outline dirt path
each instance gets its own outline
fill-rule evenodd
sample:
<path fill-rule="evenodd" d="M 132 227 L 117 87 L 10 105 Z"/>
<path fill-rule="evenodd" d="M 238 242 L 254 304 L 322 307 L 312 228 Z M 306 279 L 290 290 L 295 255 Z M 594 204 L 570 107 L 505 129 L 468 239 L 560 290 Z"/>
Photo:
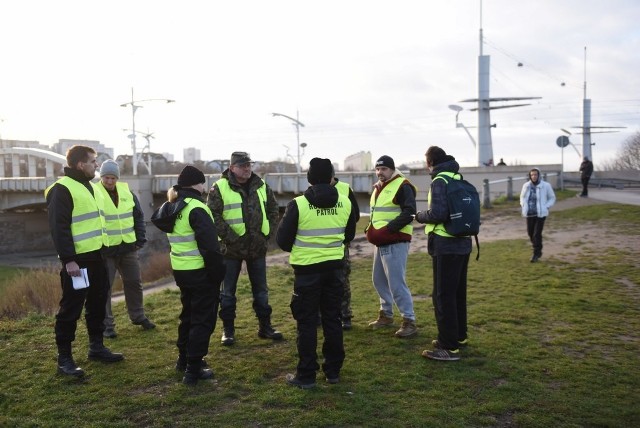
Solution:
<path fill-rule="evenodd" d="M 552 207 L 544 233 L 544 252 L 551 254 L 559 254 L 568 251 L 567 244 L 581 240 L 597 241 L 611 235 L 595 224 L 591 225 L 581 225 L 575 228 L 558 228 L 553 221 L 553 212 L 584 206 L 598 204 L 603 204 L 607 202 L 586 198 L 576 198 L 561 200 Z M 482 218 L 482 223 L 479 238 L 481 243 L 512 239 L 527 239 L 525 219 L 521 216 L 519 207 L 512 210 L 486 210 Z M 352 243 L 350 254 L 352 259 L 372 257 L 373 253 L 373 248 L 360 233 Z M 427 240 L 424 230 L 424 226 L 415 223 L 413 238 L 409 252 L 427 252 Z M 288 258 L 288 253 L 269 255 L 266 262 L 270 265 L 286 265 Z M 625 247 L 631 245 L 635 242 L 636 247 L 630 248 L 639 248 L 639 239 L 629 239 L 630 242 L 624 244 Z"/>

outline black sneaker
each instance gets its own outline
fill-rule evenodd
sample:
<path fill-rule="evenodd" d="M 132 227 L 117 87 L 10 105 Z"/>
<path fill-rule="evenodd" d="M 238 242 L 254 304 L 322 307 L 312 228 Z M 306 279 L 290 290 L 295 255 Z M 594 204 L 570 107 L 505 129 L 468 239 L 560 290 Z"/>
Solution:
<path fill-rule="evenodd" d="M 116 338 L 117 336 L 117 334 L 114 328 L 106 328 L 103 333 L 103 337 L 108 338 Z"/>
<path fill-rule="evenodd" d="M 343 318 L 342 323 L 342 329 L 346 331 L 351 330 L 352 328 L 352 323 L 350 318 Z"/>
<path fill-rule="evenodd" d="M 132 323 L 135 325 L 140 325 L 145 330 L 150 330 L 155 328 L 156 326 L 154 323 L 147 318 L 146 318 L 141 321 L 137 321 Z"/>
<path fill-rule="evenodd" d="M 286 381 L 289 385 L 297 387 L 301 389 L 311 389 L 316 387 L 316 383 L 314 382 L 310 382 L 306 383 L 297 378 L 296 375 L 292 374 L 287 374 L 286 377 Z"/>
<path fill-rule="evenodd" d="M 427 350 L 423 351 L 422 354 L 423 357 L 430 359 L 442 361 L 455 361 L 460 360 L 460 354 L 459 350 L 434 349 L 433 351 Z"/>
<path fill-rule="evenodd" d="M 327 383 L 332 384 L 337 384 L 341 381 L 340 380 L 339 376 L 333 377 L 328 377 L 327 375 L 326 379 Z"/>

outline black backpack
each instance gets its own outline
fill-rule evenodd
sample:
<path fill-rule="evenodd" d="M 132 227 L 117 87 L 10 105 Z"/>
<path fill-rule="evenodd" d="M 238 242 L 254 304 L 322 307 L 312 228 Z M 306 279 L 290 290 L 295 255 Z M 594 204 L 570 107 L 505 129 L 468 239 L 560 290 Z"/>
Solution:
<path fill-rule="evenodd" d="M 474 236 L 478 250 L 476 261 L 479 257 L 479 248 L 478 235 L 480 228 L 480 200 L 479 193 L 473 185 L 464 179 L 462 175 L 449 172 L 440 172 L 434 179 L 443 179 L 447 184 L 447 197 L 449 212 L 449 218 L 443 225 L 447 233 L 456 237 L 469 237 Z M 457 174 L 460 178 L 458 179 L 454 178 Z"/>

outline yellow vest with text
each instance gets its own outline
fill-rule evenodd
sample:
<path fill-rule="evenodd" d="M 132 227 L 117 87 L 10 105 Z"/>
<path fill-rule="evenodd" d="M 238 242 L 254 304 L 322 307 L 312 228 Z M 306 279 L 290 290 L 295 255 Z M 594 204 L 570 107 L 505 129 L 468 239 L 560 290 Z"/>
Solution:
<path fill-rule="evenodd" d="M 370 203 L 371 208 L 370 221 L 371 225 L 376 229 L 380 229 L 387 225 L 392 220 L 399 216 L 401 212 L 401 207 L 393 202 L 394 199 L 400 187 L 406 180 L 403 176 L 395 176 L 397 177 L 387 184 L 377 196 L 375 191 L 371 194 Z M 413 230 L 412 222 L 411 222 L 398 231 L 411 235 Z"/>
<path fill-rule="evenodd" d="M 118 198 L 118 206 L 116 207 L 106 188 L 100 182 L 94 186 L 102 195 L 104 202 L 104 215 L 106 227 L 107 241 L 107 246 L 117 246 L 123 242 L 128 243 L 132 243 L 136 241 L 134 226 L 133 210 L 135 205 L 134 198 L 127 183 L 116 182 L 116 187 Z"/>
<path fill-rule="evenodd" d="M 432 232 L 440 236 L 447 237 L 455 237 L 447 233 L 443 223 L 439 223 L 437 224 L 427 224 L 425 228 L 425 234 Z M 447 182 L 447 179 L 438 175 L 443 175 L 452 179 L 460 179 L 460 175 L 455 173 L 447 172 L 440 172 L 433 180 L 440 178 L 446 182 Z M 429 210 L 431 207 L 431 200 L 432 194 L 430 189 L 428 195 L 427 201 Z"/>
<path fill-rule="evenodd" d="M 45 198 L 50 190 L 56 183 L 64 186 L 68 189 L 73 201 L 72 217 L 70 227 L 76 254 L 88 253 L 89 252 L 99 250 L 106 244 L 106 236 L 104 233 L 104 220 L 101 214 L 103 203 L 101 195 L 96 187 L 92 182 L 88 183 L 93 187 L 94 195 L 81 183 L 67 176 L 61 178 L 45 190 Z"/>
<path fill-rule="evenodd" d="M 332 260 L 341 260 L 344 256 L 344 247 L 345 231 L 351 211 L 351 203 L 348 197 L 339 194 L 338 201 L 333 208 L 318 208 L 311 204 L 303 195 L 295 198 L 299 214 L 297 232 L 288 263 L 294 265 L 310 265 Z"/>
<path fill-rule="evenodd" d="M 193 270 L 205 268 L 204 260 L 198 248 L 194 231 L 189 222 L 189 216 L 191 211 L 196 208 L 203 208 L 211 218 L 213 223 L 213 217 L 208 206 L 199 200 L 192 198 L 184 198 L 187 205 L 179 214 L 174 226 L 173 232 L 167 234 L 171 249 L 170 257 L 172 269 L 177 270 Z"/>
<path fill-rule="evenodd" d="M 243 236 L 246 232 L 246 226 L 243 218 L 242 207 L 242 198 L 241 194 L 233 190 L 229 184 L 229 180 L 224 178 L 217 181 L 215 184 L 218 188 L 223 202 L 223 209 L 222 216 L 224 220 L 238 236 Z M 267 208 L 266 207 L 267 195 L 265 182 L 262 179 L 262 184 L 257 190 L 257 194 L 260 201 L 262 217 L 262 222 L 261 231 L 264 236 L 268 236 L 270 232 L 269 222 L 266 215 Z"/>

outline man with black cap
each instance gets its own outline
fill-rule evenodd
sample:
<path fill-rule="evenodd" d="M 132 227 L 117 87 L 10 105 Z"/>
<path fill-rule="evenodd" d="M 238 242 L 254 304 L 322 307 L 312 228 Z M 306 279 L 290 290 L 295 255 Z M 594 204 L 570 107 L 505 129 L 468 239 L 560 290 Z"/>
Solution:
<path fill-rule="evenodd" d="M 272 309 L 268 300 L 268 289 L 266 273 L 266 254 L 268 247 L 268 241 L 276 229 L 279 212 L 277 201 L 270 187 L 259 176 L 252 172 L 252 160 L 247 152 L 232 152 L 229 168 L 223 172 L 221 177 L 212 187 L 208 195 L 207 204 L 213 214 L 225 259 L 226 273 L 222 290 L 219 315 L 223 323 L 222 344 L 228 346 L 235 344 L 236 291 L 243 260 L 245 262 L 253 293 L 253 308 L 259 321 L 258 336 L 266 339 L 281 340 L 283 335 L 272 327 L 271 322 Z"/>
<path fill-rule="evenodd" d="M 447 181 L 463 178 L 458 173 L 459 165 L 453 156 L 447 155 L 443 149 L 437 146 L 430 146 L 426 153 L 426 164 L 431 173 L 432 181 L 428 197 L 428 210 L 417 212 L 415 220 L 426 225 L 425 231 L 428 235 L 428 253 L 432 256 L 433 276 L 433 285 L 432 298 L 439 336 L 431 342 L 434 349 L 423 351 L 422 356 L 426 358 L 443 361 L 454 361 L 460 359 L 459 347 L 467 345 L 467 273 L 469 257 L 472 250 L 471 237 L 456 237 L 448 234 L 443 226 L 450 216 L 447 194 Z"/>
<path fill-rule="evenodd" d="M 417 335 L 417 328 L 411 292 L 406 282 L 406 266 L 413 229 L 412 223 L 416 210 L 416 189 L 395 167 L 394 159 L 384 154 L 376 161 L 375 170 L 379 180 L 375 185 L 370 200 L 371 209 L 370 222 L 365 231 L 367 240 L 375 246 L 372 277 L 374 286 L 379 296 L 380 308 L 378 318 L 368 325 L 374 329 L 393 326 L 393 308 L 394 302 L 403 318 L 401 326 L 394 334 L 399 338 L 408 338 Z"/>
<path fill-rule="evenodd" d="M 179 353 L 175 368 L 180 372 L 184 372 L 183 383 L 190 386 L 196 385 L 198 381 L 212 378 L 213 374 L 203 359 L 208 352 L 211 335 L 215 328 L 220 289 L 220 285 L 225 274 L 225 266 L 218 242 L 216 228 L 212 214 L 202 199 L 206 180 L 204 174 L 194 166 L 186 165 L 179 176 L 177 184 L 167 191 L 167 200 L 152 216 L 152 222 L 160 229 L 166 233 L 171 247 L 170 258 L 176 284 L 180 289 L 180 296 L 182 307 L 179 317 L 178 338 L 176 343 Z"/>
<path fill-rule="evenodd" d="M 104 320 L 107 295 L 107 273 L 101 253 L 106 237 L 103 233 L 102 200 L 101 195 L 91 181 L 95 176 L 97 165 L 95 149 L 87 146 L 74 145 L 66 152 L 67 165 L 64 169 L 65 175 L 45 190 L 45 194 L 50 228 L 55 248 L 62 265 L 60 274 L 62 295 L 55 323 L 55 339 L 58 351 L 57 364 L 58 372 L 64 375 L 78 377 L 84 376 L 84 371 L 77 366 L 72 356 L 72 344 L 76 336 L 77 322 L 84 308 L 86 325 L 89 336 L 89 346 L 88 359 L 106 362 L 116 362 L 124 359 L 123 354 L 111 352 L 103 343 Z"/>
<path fill-rule="evenodd" d="M 302 196 L 297 197 L 288 204 L 278 229 L 276 239 L 280 249 L 291 253 L 289 262 L 294 270 L 294 288 L 290 307 L 294 318 L 297 322 L 297 346 L 299 358 L 295 374 L 287 374 L 286 379 L 288 384 L 304 389 L 316 387 L 316 373 L 320 367 L 317 361 L 317 318 L 320 311 L 324 338 L 322 350 L 324 358 L 322 369 L 329 384 L 339 383 L 339 376 L 345 357 L 341 319 L 341 303 L 344 290 L 344 247 L 354 238 L 356 222 L 354 210 L 348 197 L 343 195 L 332 185 L 333 167 L 329 159 L 312 158 L 306 177 L 311 185 Z"/>
<path fill-rule="evenodd" d="M 127 183 L 119 181 L 120 175 L 119 165 L 116 161 L 109 159 L 102 163 L 100 170 L 101 181 L 95 186 L 102 195 L 104 202 L 104 210 L 107 235 L 107 245 L 102 251 L 106 264 L 108 276 L 108 286 L 104 337 L 113 338 L 117 336 L 111 302 L 112 285 L 117 270 L 122 278 L 125 300 L 128 314 L 131 321 L 134 325 L 140 325 L 145 330 L 155 329 L 155 324 L 146 317 L 143 305 L 143 291 L 139 263 L 138 250 L 142 249 L 146 241 L 146 227 L 143 213 L 137 196 L 131 192 Z"/>

